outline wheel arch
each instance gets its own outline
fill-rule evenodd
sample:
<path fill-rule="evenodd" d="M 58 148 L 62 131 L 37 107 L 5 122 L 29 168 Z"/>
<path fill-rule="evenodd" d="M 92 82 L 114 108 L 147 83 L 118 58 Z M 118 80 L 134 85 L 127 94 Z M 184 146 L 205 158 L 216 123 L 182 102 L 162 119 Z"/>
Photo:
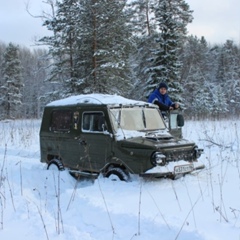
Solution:
<path fill-rule="evenodd" d="M 123 170 L 128 172 L 128 168 L 122 163 L 110 162 L 108 163 L 102 168 L 101 172 L 104 174 L 112 168 L 121 168 Z"/>
<path fill-rule="evenodd" d="M 47 157 L 47 163 L 48 163 L 53 160 L 56 159 L 60 160 L 61 162 L 62 160 L 62 159 L 59 155 L 55 154 L 48 154 Z"/>

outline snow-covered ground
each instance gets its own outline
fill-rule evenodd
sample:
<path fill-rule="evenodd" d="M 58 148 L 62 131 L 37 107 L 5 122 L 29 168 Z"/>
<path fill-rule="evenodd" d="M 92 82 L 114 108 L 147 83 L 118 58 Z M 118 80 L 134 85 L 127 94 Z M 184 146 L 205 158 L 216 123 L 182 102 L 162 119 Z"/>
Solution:
<path fill-rule="evenodd" d="M 39 138 L 39 132 L 40 120 L 27 120 L 23 121 L 0 121 L 0 239 L 37 240 L 49 239 L 68 240 L 170 240 L 174 239 L 191 240 L 235 240 L 240 239 L 240 145 L 240 121 L 186 121 L 184 129 L 184 137 L 190 140 L 194 140 L 205 151 L 200 159 L 206 165 L 205 169 L 195 174 L 190 174 L 176 180 L 162 179 L 147 181 L 134 175 L 132 183 L 114 181 L 100 177 L 95 182 L 88 180 L 77 181 L 70 176 L 67 171 L 61 172 L 54 172 L 46 170 L 45 164 L 40 163 Z"/>

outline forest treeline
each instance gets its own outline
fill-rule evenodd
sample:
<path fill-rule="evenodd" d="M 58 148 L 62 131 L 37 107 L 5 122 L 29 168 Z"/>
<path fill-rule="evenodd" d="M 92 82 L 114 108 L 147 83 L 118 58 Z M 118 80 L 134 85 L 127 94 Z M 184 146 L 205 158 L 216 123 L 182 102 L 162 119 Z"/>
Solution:
<path fill-rule="evenodd" d="M 137 0 L 129 2 L 122 0 L 115 1 L 97 0 L 65 0 L 59 1 L 45 0 L 51 14 L 42 13 L 43 24 L 50 32 L 50 36 L 44 36 L 35 43 L 39 46 L 33 49 L 11 43 L 0 42 L 0 119 L 13 118 L 40 118 L 44 107 L 50 101 L 72 95 L 90 93 L 97 93 L 118 94 L 123 96 L 146 101 L 149 94 L 163 81 L 167 82 L 169 86 L 169 94 L 174 101 L 178 101 L 185 110 L 187 117 L 213 117 L 234 116 L 238 115 L 240 107 L 240 46 L 231 40 L 221 44 L 209 43 L 205 37 L 188 36 L 186 27 L 193 19 L 189 5 L 184 0 Z"/>

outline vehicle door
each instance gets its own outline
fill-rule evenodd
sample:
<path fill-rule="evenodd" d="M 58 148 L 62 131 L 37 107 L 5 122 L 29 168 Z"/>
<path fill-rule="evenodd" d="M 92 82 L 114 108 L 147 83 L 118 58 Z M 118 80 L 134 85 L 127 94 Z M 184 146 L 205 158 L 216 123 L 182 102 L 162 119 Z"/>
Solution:
<path fill-rule="evenodd" d="M 112 143 L 113 139 L 112 135 L 109 131 L 109 124 L 106 120 L 106 114 L 102 111 L 83 111 L 81 118 L 81 135 L 79 140 L 81 153 L 81 157 L 79 163 L 81 168 L 86 171 L 98 171 L 105 166 L 111 156 L 112 152 Z"/>
<path fill-rule="evenodd" d="M 60 159 L 63 163 L 65 167 L 76 168 L 78 161 L 80 157 L 80 152 L 78 139 L 80 132 L 78 124 L 79 120 L 79 111 L 75 109 L 65 108 L 59 108 L 52 111 L 49 129 L 49 133 L 46 140 L 41 144 L 46 145 L 44 149 L 46 149 L 47 153 L 52 156 L 55 156 Z"/>

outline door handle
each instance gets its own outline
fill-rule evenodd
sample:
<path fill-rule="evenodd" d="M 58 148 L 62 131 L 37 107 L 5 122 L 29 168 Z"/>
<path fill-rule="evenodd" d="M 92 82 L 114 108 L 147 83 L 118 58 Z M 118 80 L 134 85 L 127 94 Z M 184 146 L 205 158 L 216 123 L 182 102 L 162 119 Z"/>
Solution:
<path fill-rule="evenodd" d="M 81 145 L 87 145 L 86 141 L 85 140 L 81 140 L 79 141 Z"/>

